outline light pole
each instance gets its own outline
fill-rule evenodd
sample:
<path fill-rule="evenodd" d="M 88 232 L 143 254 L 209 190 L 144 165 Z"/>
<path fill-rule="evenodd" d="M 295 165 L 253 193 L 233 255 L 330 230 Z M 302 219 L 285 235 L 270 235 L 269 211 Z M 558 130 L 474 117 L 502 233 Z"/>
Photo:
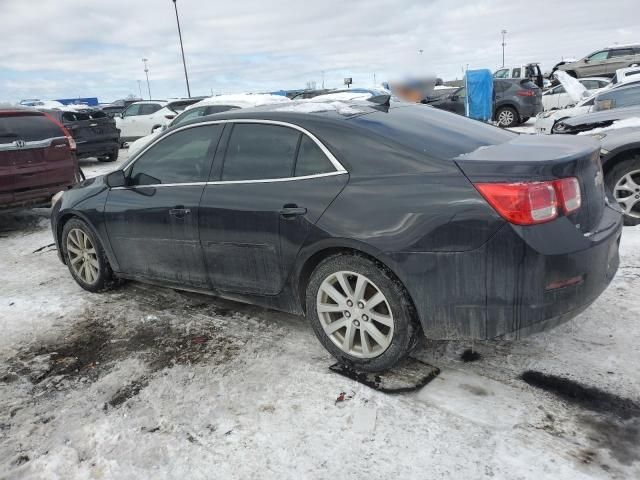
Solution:
<path fill-rule="evenodd" d="M 503 29 L 501 32 L 502 36 L 502 68 L 504 68 L 505 62 L 505 45 L 506 45 L 505 41 L 505 37 L 507 33 L 507 30 Z"/>
<path fill-rule="evenodd" d="M 146 79 L 147 83 L 149 100 L 151 100 L 151 96 L 149 79 L 148 72 L 149 70 L 147 64 L 148 59 L 147 58 L 143 58 L 142 61 L 144 65 L 144 71 L 146 75 Z"/>
<path fill-rule="evenodd" d="M 322 88 L 324 91 L 325 87 L 325 71 L 323 70 L 321 71 L 322 75 Z"/>
<path fill-rule="evenodd" d="M 141 80 L 137 80 L 138 85 L 139 89 L 139 98 L 142 99 L 142 93 L 141 84 Z"/>
<path fill-rule="evenodd" d="M 188 96 L 191 99 L 189 82 L 188 77 L 186 64 L 183 45 L 180 26 L 178 13 L 177 6 L 177 0 L 172 0 L 174 4 L 175 11 L 178 30 L 183 64 L 186 83 Z"/>

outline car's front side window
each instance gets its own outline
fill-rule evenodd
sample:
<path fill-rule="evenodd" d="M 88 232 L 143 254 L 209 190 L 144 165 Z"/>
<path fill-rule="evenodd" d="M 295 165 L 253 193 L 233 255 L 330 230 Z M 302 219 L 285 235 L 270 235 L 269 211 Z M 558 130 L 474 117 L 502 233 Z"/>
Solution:
<path fill-rule="evenodd" d="M 503 69 L 496 71 L 494 74 L 494 78 L 506 78 L 508 75 L 508 69 Z"/>
<path fill-rule="evenodd" d="M 292 176 L 297 145 L 301 134 L 296 130 L 284 126 L 244 123 L 239 123 L 234 125 L 232 133 L 229 139 L 223 167 L 222 176 L 222 181 L 232 181 L 285 178 Z"/>
<path fill-rule="evenodd" d="M 601 51 L 593 54 L 588 57 L 589 61 L 595 61 L 604 60 L 608 58 L 609 51 Z"/>
<path fill-rule="evenodd" d="M 139 104 L 131 104 L 127 109 L 126 108 L 122 114 L 123 118 L 125 116 L 136 116 L 140 114 L 140 109 L 141 105 Z"/>
<path fill-rule="evenodd" d="M 207 182 L 209 173 L 212 153 L 211 147 L 216 147 L 224 125 L 214 124 L 189 128 L 176 132 L 161 139 L 138 158 L 129 169 L 128 176 L 131 185 L 148 185 L 199 182 Z"/>
<path fill-rule="evenodd" d="M 190 120 L 203 116 L 206 109 L 206 107 L 198 107 L 186 111 L 181 114 L 172 122 L 172 126 L 178 125 Z"/>

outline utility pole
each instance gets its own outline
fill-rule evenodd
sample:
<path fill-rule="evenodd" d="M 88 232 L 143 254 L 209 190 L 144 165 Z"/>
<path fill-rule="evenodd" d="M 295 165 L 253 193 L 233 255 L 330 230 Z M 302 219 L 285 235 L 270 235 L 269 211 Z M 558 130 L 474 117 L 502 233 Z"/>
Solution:
<path fill-rule="evenodd" d="M 175 11 L 180 43 L 181 52 L 186 84 L 188 96 L 188 98 L 191 98 L 190 89 L 187 71 L 182 38 L 177 7 L 177 0 L 172 0 L 174 4 Z"/>
<path fill-rule="evenodd" d="M 147 58 L 143 58 L 142 61 L 144 65 L 144 71 L 146 75 L 146 79 L 147 83 L 149 100 L 151 100 L 151 96 L 149 78 L 148 74 L 149 70 L 147 64 L 148 60 Z"/>
<path fill-rule="evenodd" d="M 142 99 L 142 95 L 141 82 L 142 84 L 141 80 L 137 80 L 138 85 L 139 89 L 139 98 Z"/>
<path fill-rule="evenodd" d="M 505 37 L 507 33 L 507 30 L 503 29 L 501 32 L 502 36 L 502 68 L 504 68 L 505 64 L 505 47 L 506 43 L 505 42 Z"/>

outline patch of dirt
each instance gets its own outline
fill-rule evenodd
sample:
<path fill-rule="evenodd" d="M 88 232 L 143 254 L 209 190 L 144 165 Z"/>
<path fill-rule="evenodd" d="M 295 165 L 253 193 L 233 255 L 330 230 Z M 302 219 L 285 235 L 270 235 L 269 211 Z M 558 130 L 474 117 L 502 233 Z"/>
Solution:
<path fill-rule="evenodd" d="M 587 428 L 589 440 L 597 447 L 607 449 L 614 458 L 624 465 L 630 465 L 640 458 L 640 404 L 633 400 L 615 395 L 595 387 L 583 385 L 570 379 L 535 371 L 525 371 L 520 378 L 530 385 L 547 391 L 554 394 L 560 398 L 591 413 L 579 416 L 578 420 L 581 425 Z M 584 463 L 590 463 L 595 461 L 596 455 L 591 449 L 584 449 L 574 456 Z M 605 469 L 610 467 L 603 465 Z"/>
<path fill-rule="evenodd" d="M 63 335 L 49 343 L 35 343 L 26 347 L 6 363 L 7 371 L 0 371 L 0 382 L 9 383 L 25 378 L 40 391 L 69 389 L 75 382 L 94 381 L 112 369 L 118 362 L 130 357 L 137 357 L 146 362 L 150 370 L 149 374 L 176 365 L 193 365 L 210 358 L 218 363 L 233 357 L 241 346 L 232 338 L 228 338 L 211 322 L 201 321 L 196 325 L 189 321 L 180 322 L 184 315 L 179 316 L 173 321 L 149 315 L 141 322 L 102 313 L 87 311 L 84 318 Z M 122 387 L 107 403 L 112 407 L 117 407 L 139 393 L 150 381 L 146 378 L 142 378 Z"/>

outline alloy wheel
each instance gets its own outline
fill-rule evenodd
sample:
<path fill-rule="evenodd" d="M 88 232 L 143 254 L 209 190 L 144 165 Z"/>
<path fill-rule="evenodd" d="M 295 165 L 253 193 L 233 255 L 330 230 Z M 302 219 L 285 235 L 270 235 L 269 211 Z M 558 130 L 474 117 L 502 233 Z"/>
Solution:
<path fill-rule="evenodd" d="M 502 110 L 499 115 L 498 120 L 499 125 L 505 126 L 507 125 L 511 125 L 514 121 L 514 115 L 512 111 L 510 110 Z"/>
<path fill-rule="evenodd" d="M 316 302 L 318 316 L 324 331 L 334 344 L 344 352 L 354 357 L 363 358 L 374 358 L 384 353 L 392 342 L 394 330 L 394 319 L 389 303 L 384 295 L 376 285 L 364 275 L 347 271 L 339 271 L 328 276 L 322 283 L 318 291 Z"/>
<path fill-rule="evenodd" d="M 88 284 L 92 284 L 96 282 L 99 272 L 99 264 L 96 250 L 88 235 L 81 229 L 74 228 L 68 232 L 66 243 L 67 253 L 70 265 L 76 275 L 84 282 Z"/>
<path fill-rule="evenodd" d="M 629 172 L 617 181 L 614 188 L 614 197 L 626 215 L 636 218 L 640 218 L 640 170 L 634 170 Z"/>

